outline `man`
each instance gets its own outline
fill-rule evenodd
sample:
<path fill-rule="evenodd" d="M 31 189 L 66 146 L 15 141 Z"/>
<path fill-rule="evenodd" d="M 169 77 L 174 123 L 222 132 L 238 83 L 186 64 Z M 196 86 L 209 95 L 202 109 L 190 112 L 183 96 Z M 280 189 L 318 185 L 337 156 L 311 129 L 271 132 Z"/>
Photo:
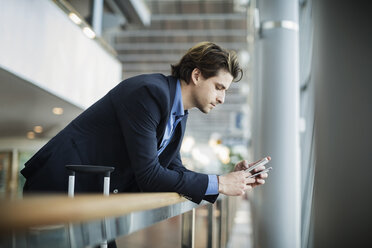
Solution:
<path fill-rule="evenodd" d="M 190 49 L 176 65 L 172 65 L 172 77 L 159 74 L 140 75 L 123 81 L 97 102 L 81 114 L 53 138 L 27 162 L 21 173 L 27 178 L 23 192 L 67 192 L 68 182 L 68 173 L 64 166 L 70 164 L 112 166 L 116 168 L 111 175 L 110 189 L 113 193 L 122 192 L 177 192 L 195 203 L 199 203 L 204 199 L 211 202 L 215 201 L 219 193 L 230 195 L 241 195 L 249 188 L 263 183 L 268 174 L 262 174 L 259 179 L 247 178 L 251 174 L 243 170 L 249 167 L 245 160 L 235 165 L 235 171 L 222 176 L 208 175 L 191 171 L 183 166 L 179 152 L 186 124 L 188 110 L 195 107 L 206 114 L 224 101 L 225 93 L 231 83 L 243 74 L 235 54 L 223 49 L 217 45 L 209 42 L 202 42 Z M 102 176 L 79 175 L 76 181 L 75 190 L 83 192 L 97 192 L 102 190 Z"/>

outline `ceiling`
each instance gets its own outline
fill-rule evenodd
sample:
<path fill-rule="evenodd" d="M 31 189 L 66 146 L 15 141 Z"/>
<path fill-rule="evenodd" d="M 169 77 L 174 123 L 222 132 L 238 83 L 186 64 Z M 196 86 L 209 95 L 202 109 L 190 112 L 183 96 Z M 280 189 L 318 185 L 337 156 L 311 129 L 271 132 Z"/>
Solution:
<path fill-rule="evenodd" d="M 210 41 L 215 42 L 227 49 L 233 49 L 237 51 L 247 50 L 247 34 L 248 36 L 246 7 L 242 6 L 238 7 L 233 0 L 185 0 L 181 1 L 159 0 L 144 0 L 151 12 L 151 26 L 127 25 L 125 30 L 119 31 L 114 34 L 113 46 L 118 53 L 118 57 L 123 65 L 123 71 L 124 77 L 129 77 L 139 73 L 158 72 L 169 74 L 170 63 L 176 63 L 187 50 L 198 42 L 205 41 Z"/>
<path fill-rule="evenodd" d="M 36 134 L 36 138 L 49 138 L 54 135 L 82 111 L 82 109 L 60 98 L 21 78 L 0 67 L 0 138 L 8 138 L 13 137 L 25 138 L 28 131 L 33 131 L 34 127 L 38 125 L 42 126 L 44 131 L 40 134 Z M 59 107 L 64 109 L 63 115 L 54 115 L 52 111 L 53 107 Z"/>

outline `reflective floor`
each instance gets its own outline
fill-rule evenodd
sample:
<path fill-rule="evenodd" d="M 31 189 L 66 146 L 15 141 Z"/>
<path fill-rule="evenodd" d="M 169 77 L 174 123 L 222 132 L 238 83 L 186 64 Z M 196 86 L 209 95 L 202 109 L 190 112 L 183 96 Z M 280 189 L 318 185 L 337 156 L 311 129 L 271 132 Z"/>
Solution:
<path fill-rule="evenodd" d="M 247 200 L 241 200 L 238 206 L 230 239 L 228 243 L 227 248 L 253 248 L 253 235 L 250 205 L 250 202 Z"/>

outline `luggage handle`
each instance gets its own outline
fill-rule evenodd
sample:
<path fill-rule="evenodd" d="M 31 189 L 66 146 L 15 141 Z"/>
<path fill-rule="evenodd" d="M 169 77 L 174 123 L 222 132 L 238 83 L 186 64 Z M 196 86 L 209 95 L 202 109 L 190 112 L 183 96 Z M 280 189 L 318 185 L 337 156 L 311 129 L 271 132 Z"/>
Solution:
<path fill-rule="evenodd" d="M 109 195 L 110 179 L 110 173 L 116 168 L 112 167 L 101 166 L 85 165 L 66 165 L 66 169 L 68 169 L 70 173 L 69 175 L 68 192 L 68 196 L 70 197 L 74 197 L 75 176 L 75 172 L 87 173 L 92 174 L 104 174 L 104 187 L 103 194 L 107 196 Z"/>

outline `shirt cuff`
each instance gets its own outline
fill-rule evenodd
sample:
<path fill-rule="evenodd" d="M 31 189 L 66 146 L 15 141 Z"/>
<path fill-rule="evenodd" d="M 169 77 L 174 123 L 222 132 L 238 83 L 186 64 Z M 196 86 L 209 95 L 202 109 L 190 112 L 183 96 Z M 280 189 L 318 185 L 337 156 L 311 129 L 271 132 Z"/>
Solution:
<path fill-rule="evenodd" d="M 217 175 L 208 175 L 208 185 L 205 195 L 214 195 L 218 194 L 218 182 Z"/>

